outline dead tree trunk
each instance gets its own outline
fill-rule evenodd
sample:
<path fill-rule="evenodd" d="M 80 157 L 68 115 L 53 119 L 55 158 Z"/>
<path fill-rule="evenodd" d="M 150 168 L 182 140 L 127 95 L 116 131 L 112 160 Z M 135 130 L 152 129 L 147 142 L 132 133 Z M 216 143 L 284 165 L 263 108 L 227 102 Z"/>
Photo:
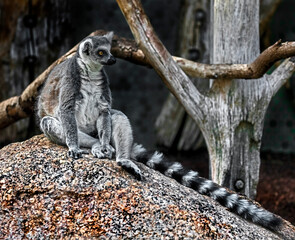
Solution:
<path fill-rule="evenodd" d="M 265 76 L 259 79 L 250 81 L 239 79 L 232 80 L 228 78 L 213 80 L 208 94 L 202 94 L 193 84 L 173 60 L 171 56 L 156 35 L 138 0 L 129 1 L 125 0 L 117 0 L 120 7 L 130 27 L 137 42 L 150 63 L 162 78 L 164 82 L 199 126 L 205 138 L 210 155 L 212 179 L 222 185 L 235 189 L 253 198 L 256 193 L 256 187 L 258 180 L 260 161 L 259 152 L 260 148 L 264 116 L 270 100 L 280 87 L 293 72 L 295 68 L 295 64 L 291 61 L 287 60 L 282 63 L 271 76 Z M 240 0 L 230 1 L 216 0 L 211 2 L 213 41 L 212 54 L 214 63 L 222 63 L 251 62 L 259 53 L 259 0 L 245 2 Z M 263 54 L 255 60 L 254 65 L 260 62 L 264 66 Z M 245 71 L 252 71 L 248 64 Z M 280 48 L 280 43 L 276 43 L 275 48 Z M 221 65 L 213 65 L 218 68 L 222 68 Z M 253 70 L 259 72 L 261 68 Z M 264 55 L 266 57 L 271 55 Z"/>
<path fill-rule="evenodd" d="M 210 57 L 210 19 L 210 1 L 204 0 L 183 0 L 180 21 L 179 34 L 178 55 L 184 58 L 205 63 L 209 63 Z M 181 105 L 172 94 L 170 94 L 164 104 L 156 122 L 155 127 L 157 135 L 157 142 L 165 147 L 176 148 L 179 150 L 195 150 L 203 145 L 203 137 L 197 125 L 192 118 L 189 117 Z M 268 35 L 268 24 L 271 18 L 278 6 L 281 0 L 261 0 L 260 19 L 260 35 L 263 36 L 263 42 L 268 46 L 270 45 L 268 37 L 264 37 Z M 191 78 L 193 82 L 202 93 L 203 89 L 207 90 L 208 82 L 203 80 L 203 79 Z M 194 58 L 198 55 L 198 59 Z"/>
<path fill-rule="evenodd" d="M 206 0 L 184 0 L 182 5 L 178 38 L 178 55 L 184 58 L 204 63 L 209 63 L 210 59 L 209 43 L 210 41 L 210 1 Z M 175 147 L 179 150 L 195 150 L 203 144 L 203 138 L 201 132 L 193 119 L 189 117 L 182 106 L 171 93 L 169 95 L 162 108 L 161 112 L 156 121 L 155 127 L 157 134 L 157 143 L 166 147 Z M 190 78 L 200 91 L 208 89 L 208 82 L 198 78 Z"/>
<path fill-rule="evenodd" d="M 255 190 L 259 179 L 260 155 L 259 151 L 261 142 L 264 115 L 271 97 L 270 91 L 265 91 L 266 83 L 261 79 L 256 80 L 249 82 L 237 79 L 233 80 L 226 80 L 220 79 L 217 81 L 213 81 L 211 93 L 211 109 L 209 112 L 208 120 L 204 125 L 204 132 L 210 157 L 211 176 L 213 180 L 238 191 L 242 191 L 247 195 L 253 198 L 256 194 Z M 250 62 L 256 58 L 259 54 L 259 7 L 259 0 L 243 3 L 242 1 L 226 2 L 218 0 L 214 1 L 212 21 L 213 37 L 212 57 L 213 63 L 243 63 Z"/>
<path fill-rule="evenodd" d="M 210 99 L 206 105 L 208 111 L 208 115 L 202 125 L 203 132 L 206 140 L 210 157 L 211 178 L 222 185 L 243 193 L 252 198 L 256 196 L 256 189 L 259 177 L 260 159 L 260 150 L 264 118 L 267 108 L 272 97 L 276 90 L 271 83 L 275 81 L 282 82 L 285 80 L 283 76 L 276 80 L 274 75 L 270 77 L 265 76 L 257 80 L 249 81 L 239 79 L 227 80 L 225 79 L 213 80 L 211 90 L 209 95 Z M 259 0 L 248 1 L 246 2 L 238 0 L 231 2 L 219 0 L 213 2 L 212 24 L 213 34 L 212 59 L 213 63 L 243 63 L 250 62 L 256 58 L 259 54 Z"/>

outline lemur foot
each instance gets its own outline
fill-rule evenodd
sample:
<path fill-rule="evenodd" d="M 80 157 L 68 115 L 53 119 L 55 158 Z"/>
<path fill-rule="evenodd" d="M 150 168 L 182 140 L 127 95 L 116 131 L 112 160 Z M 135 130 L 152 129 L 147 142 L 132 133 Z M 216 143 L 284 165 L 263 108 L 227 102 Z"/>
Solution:
<path fill-rule="evenodd" d="M 117 164 L 120 166 L 128 172 L 135 176 L 136 179 L 141 180 L 143 179 L 141 171 L 136 164 L 131 161 L 132 160 L 126 159 L 118 158 L 120 159 L 116 159 Z"/>
<path fill-rule="evenodd" d="M 69 148 L 68 155 L 68 157 L 70 157 L 74 159 L 76 159 L 81 158 L 83 154 L 88 154 L 88 152 L 84 150 L 82 150 L 78 148 Z"/>
<path fill-rule="evenodd" d="M 112 159 L 113 154 L 115 151 L 115 149 L 110 145 L 105 145 L 103 146 L 99 144 L 101 143 L 97 143 L 92 146 L 91 152 L 93 155 L 94 156 L 100 159 Z"/>

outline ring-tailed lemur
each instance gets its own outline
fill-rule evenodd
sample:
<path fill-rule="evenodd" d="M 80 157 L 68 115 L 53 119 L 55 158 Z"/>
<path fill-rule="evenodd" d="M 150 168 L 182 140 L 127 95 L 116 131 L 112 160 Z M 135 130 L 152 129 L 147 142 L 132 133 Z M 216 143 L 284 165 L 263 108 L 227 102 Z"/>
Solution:
<path fill-rule="evenodd" d="M 80 147 L 91 148 L 91 152 L 95 157 L 102 158 L 112 158 L 115 151 L 117 164 L 134 174 L 137 178 L 141 178 L 141 173 L 137 165 L 132 162 L 130 157 L 133 141 L 132 130 L 128 119 L 122 112 L 111 109 L 111 95 L 108 78 L 103 68 L 104 65 L 113 65 L 116 61 L 110 52 L 113 33 L 113 31 L 103 36 L 89 37 L 81 42 L 75 55 L 55 67 L 49 74 L 38 100 L 38 116 L 40 120 L 40 128 L 47 137 L 54 142 L 61 144 L 65 144 L 69 147 L 68 156 L 75 158 L 80 158 L 82 154 L 87 152 L 80 149 Z"/>
<path fill-rule="evenodd" d="M 115 63 L 115 59 L 110 52 L 113 33 L 111 32 L 103 36 L 89 37 L 81 42 L 75 55 L 55 67 L 49 75 L 38 99 L 38 115 L 40 119 L 40 128 L 49 139 L 56 143 L 69 146 L 68 155 L 73 158 L 80 158 L 84 152 L 80 147 L 90 148 L 93 155 L 98 158 L 112 158 L 115 153 L 117 163 L 125 169 L 135 175 L 138 179 L 142 178 L 141 171 L 132 160 L 139 161 L 169 177 L 176 179 L 180 183 L 214 199 L 224 206 L 246 219 L 275 231 L 281 224 L 281 220 L 273 214 L 247 200 L 240 197 L 235 193 L 231 193 L 224 188 L 209 180 L 199 177 L 197 172 L 184 169 L 180 163 L 166 161 L 161 153 L 156 152 L 149 154 L 141 145 L 133 144 L 132 129 L 128 119 L 122 112 L 111 109 L 111 95 L 108 79 L 102 65 L 110 65 Z"/>

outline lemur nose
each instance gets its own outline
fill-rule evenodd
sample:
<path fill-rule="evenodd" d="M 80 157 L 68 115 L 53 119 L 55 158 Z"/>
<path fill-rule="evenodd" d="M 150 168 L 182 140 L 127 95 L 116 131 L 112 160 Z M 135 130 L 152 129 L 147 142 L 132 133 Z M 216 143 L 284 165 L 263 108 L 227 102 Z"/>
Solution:
<path fill-rule="evenodd" d="M 110 56 L 110 57 L 107 62 L 108 65 L 111 65 L 116 63 L 116 58 L 114 56 Z"/>

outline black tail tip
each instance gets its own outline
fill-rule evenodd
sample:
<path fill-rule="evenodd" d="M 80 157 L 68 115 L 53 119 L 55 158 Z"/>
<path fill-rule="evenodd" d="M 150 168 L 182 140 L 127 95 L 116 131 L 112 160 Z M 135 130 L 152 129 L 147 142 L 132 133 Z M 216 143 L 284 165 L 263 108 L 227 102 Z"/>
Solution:
<path fill-rule="evenodd" d="M 274 215 L 273 215 L 272 219 L 270 219 L 266 227 L 267 228 L 270 230 L 274 231 L 275 232 L 279 231 L 282 228 L 283 224 L 283 220 L 280 218 Z"/>

